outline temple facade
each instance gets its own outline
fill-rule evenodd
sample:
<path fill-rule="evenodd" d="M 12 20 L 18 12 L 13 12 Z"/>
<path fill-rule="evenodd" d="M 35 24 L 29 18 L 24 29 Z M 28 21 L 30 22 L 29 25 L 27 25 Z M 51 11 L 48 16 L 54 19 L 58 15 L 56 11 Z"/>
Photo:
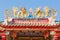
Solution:
<path fill-rule="evenodd" d="M 44 11 L 41 11 L 39 7 L 37 9 L 36 7 L 35 13 L 32 9 L 31 7 L 29 10 L 29 12 L 27 12 L 25 8 L 21 7 L 20 6 L 20 10 L 18 13 L 18 8 L 17 7 L 13 7 L 13 10 L 11 11 L 12 10 L 8 10 L 8 9 L 4 11 L 4 15 L 5 17 L 4 21 L 0 23 L 0 39 L 3 40 L 59 40 L 60 38 L 60 22 L 55 22 L 56 20 L 55 21 L 56 13 L 57 13 L 55 9 L 50 10 L 47 6 L 46 8 L 45 6 Z M 14 16 L 13 14 L 14 17 L 12 17 L 12 11 L 14 12 Z"/>

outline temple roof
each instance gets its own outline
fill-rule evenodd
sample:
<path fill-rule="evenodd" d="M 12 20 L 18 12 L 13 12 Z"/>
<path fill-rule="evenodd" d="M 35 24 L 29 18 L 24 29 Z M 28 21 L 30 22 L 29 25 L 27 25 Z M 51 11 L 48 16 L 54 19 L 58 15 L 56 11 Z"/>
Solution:
<path fill-rule="evenodd" d="M 34 26 L 23 26 L 10 24 L 11 25 L 4 25 L 0 23 L 0 27 L 4 28 L 6 30 L 55 30 L 59 28 L 60 27 L 60 23 L 56 23 L 56 25 L 52 24 L 54 25 L 46 25 Z"/>

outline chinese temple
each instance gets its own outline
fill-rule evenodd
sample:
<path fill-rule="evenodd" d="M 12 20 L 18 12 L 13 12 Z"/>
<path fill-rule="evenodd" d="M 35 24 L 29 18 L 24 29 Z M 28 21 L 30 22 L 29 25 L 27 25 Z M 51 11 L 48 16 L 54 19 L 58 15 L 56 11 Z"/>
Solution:
<path fill-rule="evenodd" d="M 57 14 L 56 9 L 50 9 L 47 7 L 46 7 L 42 10 L 41 11 L 40 7 L 36 8 L 36 10 L 33 10 L 31 7 L 28 11 L 28 13 L 25 8 L 21 7 L 20 8 L 20 12 L 17 7 L 13 7 L 12 10 L 8 9 L 7 8 L 4 12 L 4 17 L 5 17 L 4 21 L 0 23 L 0 40 L 60 40 L 60 22 L 56 22 L 55 18 L 56 20 L 56 16 Z"/>

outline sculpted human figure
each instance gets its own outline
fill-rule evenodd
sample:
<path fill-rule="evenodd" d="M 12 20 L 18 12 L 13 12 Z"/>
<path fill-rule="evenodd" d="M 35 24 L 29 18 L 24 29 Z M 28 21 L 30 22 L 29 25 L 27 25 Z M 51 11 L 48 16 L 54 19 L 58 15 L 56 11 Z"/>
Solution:
<path fill-rule="evenodd" d="M 47 8 L 46 6 L 44 9 L 46 16 L 48 16 L 49 10 L 48 6 Z"/>
<path fill-rule="evenodd" d="M 38 18 L 42 15 L 41 14 L 40 8 L 37 8 L 36 11 L 36 18 Z"/>
<path fill-rule="evenodd" d="M 7 8 L 4 12 L 4 18 L 5 16 L 4 23 L 5 24 L 6 24 L 7 26 L 8 22 L 12 21 L 12 10 L 8 9 Z"/>
<path fill-rule="evenodd" d="M 21 11 L 19 11 L 17 16 L 18 16 L 19 19 L 21 16 L 22 11 L 23 7 L 21 5 L 20 10 Z"/>
<path fill-rule="evenodd" d="M 31 7 L 29 10 L 28 16 L 29 15 L 28 17 L 31 18 L 33 18 L 34 13 L 33 15 L 33 9 Z"/>
<path fill-rule="evenodd" d="M 57 13 L 56 9 L 51 9 L 51 16 L 56 16 L 57 14 Z"/>
<path fill-rule="evenodd" d="M 26 13 L 26 9 L 24 7 L 21 12 L 21 18 L 25 18 L 29 15 Z"/>
<path fill-rule="evenodd" d="M 14 17 L 18 16 L 17 15 L 18 8 L 17 7 L 13 7 Z"/>
<path fill-rule="evenodd" d="M 57 13 L 56 9 L 52 9 L 51 12 L 50 22 L 54 23 L 55 21 L 55 20 Z"/>

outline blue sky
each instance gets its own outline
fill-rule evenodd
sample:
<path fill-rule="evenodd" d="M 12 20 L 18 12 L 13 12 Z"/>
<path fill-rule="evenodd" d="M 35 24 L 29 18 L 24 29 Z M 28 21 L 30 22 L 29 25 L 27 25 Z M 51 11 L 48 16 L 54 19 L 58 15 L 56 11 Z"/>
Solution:
<path fill-rule="evenodd" d="M 60 5 L 60 0 L 0 0 L 0 21 L 4 20 L 4 16 L 3 11 L 6 9 L 13 9 L 11 8 L 15 6 L 19 8 L 21 6 L 25 7 L 28 11 L 29 8 L 33 8 L 34 9 L 38 7 L 41 7 L 42 10 L 45 6 L 48 6 L 51 10 L 53 8 L 57 9 L 58 15 L 57 14 L 56 20 L 59 20 L 60 18 L 60 7 L 59 3 Z"/>

